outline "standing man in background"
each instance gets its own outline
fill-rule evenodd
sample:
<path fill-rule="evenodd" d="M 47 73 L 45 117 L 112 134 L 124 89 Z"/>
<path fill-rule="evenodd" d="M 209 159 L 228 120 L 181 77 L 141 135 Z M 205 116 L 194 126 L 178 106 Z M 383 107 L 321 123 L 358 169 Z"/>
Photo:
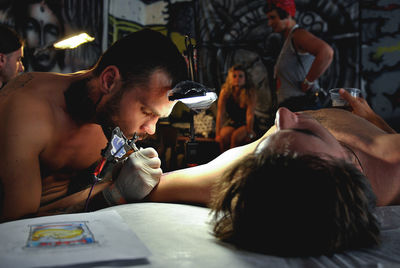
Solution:
<path fill-rule="evenodd" d="M 24 71 L 24 67 L 22 62 L 23 52 L 23 41 L 16 32 L 12 29 L 5 25 L 0 25 L 0 89 L 10 80 L 15 77 L 19 73 Z"/>
<path fill-rule="evenodd" d="M 288 108 L 293 111 L 309 109 L 314 109 L 313 98 L 309 98 L 314 88 L 319 88 L 317 79 L 323 74 L 332 62 L 333 54 L 333 49 L 325 42 L 299 26 L 294 19 L 296 11 L 295 0 L 267 0 L 266 13 L 268 20 L 268 24 L 274 32 L 283 34 L 285 40 L 282 48 L 275 65 L 274 74 L 277 84 L 277 100 L 278 106 L 283 106 Z"/>

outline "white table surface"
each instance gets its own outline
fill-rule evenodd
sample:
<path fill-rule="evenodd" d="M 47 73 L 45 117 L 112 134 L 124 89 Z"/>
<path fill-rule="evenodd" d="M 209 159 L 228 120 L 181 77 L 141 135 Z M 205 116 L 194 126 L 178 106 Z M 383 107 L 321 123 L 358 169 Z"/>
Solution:
<path fill-rule="evenodd" d="M 208 208 L 179 204 L 155 203 L 137 203 L 118 206 L 105 209 L 117 211 L 123 219 L 150 250 L 153 254 L 147 259 L 132 263 L 125 263 L 122 267 L 220 267 L 224 268 L 243 267 L 353 267 L 400 267 L 400 206 L 378 208 L 377 215 L 382 224 L 382 245 L 378 248 L 352 251 L 341 254 L 336 254 L 332 257 L 323 256 L 315 258 L 283 258 L 239 250 L 228 244 L 219 242 L 213 237 Z"/>

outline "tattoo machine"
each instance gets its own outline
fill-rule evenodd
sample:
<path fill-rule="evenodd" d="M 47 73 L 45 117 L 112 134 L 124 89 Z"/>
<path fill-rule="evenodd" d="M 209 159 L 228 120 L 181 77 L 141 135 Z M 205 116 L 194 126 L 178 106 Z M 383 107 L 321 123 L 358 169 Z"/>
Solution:
<path fill-rule="evenodd" d="M 96 183 L 103 180 L 109 169 L 110 169 L 117 163 L 123 161 L 132 153 L 138 150 L 135 143 L 138 139 L 138 135 L 135 133 L 132 139 L 127 139 L 123 134 L 119 127 L 115 127 L 111 133 L 111 137 L 108 142 L 107 146 L 101 151 L 102 158 L 100 162 L 95 169 L 93 173 L 94 179 L 87 198 L 85 204 L 85 210 L 83 211 L 88 211 L 88 208 L 90 197 Z"/>
<path fill-rule="evenodd" d="M 101 181 L 104 177 L 108 170 L 113 167 L 113 165 L 124 160 L 132 153 L 138 150 L 135 143 L 138 139 L 138 135 L 135 133 L 132 139 L 127 139 L 122 132 L 119 127 L 115 127 L 111 134 L 111 138 L 108 143 L 106 147 L 102 150 L 101 155 L 102 153 L 102 158 L 100 162 L 97 166 L 93 174 L 95 178 L 95 181 Z"/>

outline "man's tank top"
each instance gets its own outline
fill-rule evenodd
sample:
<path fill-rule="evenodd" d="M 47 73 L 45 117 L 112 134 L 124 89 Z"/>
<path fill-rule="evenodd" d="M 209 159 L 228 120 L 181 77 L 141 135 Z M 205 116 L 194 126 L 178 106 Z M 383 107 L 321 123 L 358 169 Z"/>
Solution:
<path fill-rule="evenodd" d="M 301 83 L 305 78 L 312 64 L 315 57 L 308 53 L 298 53 L 299 58 L 302 63 L 301 65 L 296 55 L 296 52 L 293 46 L 292 39 L 292 35 L 295 29 L 296 29 L 300 26 L 296 24 L 291 30 L 288 36 L 285 41 L 275 66 L 275 74 L 280 80 L 280 87 L 277 92 L 278 104 L 290 97 L 297 96 L 305 95 L 305 93 L 301 91 L 300 87 Z"/>

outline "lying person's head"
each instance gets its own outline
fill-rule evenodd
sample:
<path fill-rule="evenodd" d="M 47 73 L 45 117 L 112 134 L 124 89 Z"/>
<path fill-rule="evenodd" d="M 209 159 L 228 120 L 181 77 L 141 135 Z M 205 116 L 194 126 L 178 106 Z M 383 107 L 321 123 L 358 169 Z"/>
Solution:
<path fill-rule="evenodd" d="M 375 197 L 365 176 L 351 164 L 341 159 L 325 158 L 313 155 L 299 155 L 295 153 L 288 153 L 278 154 L 266 149 L 263 153 L 252 154 L 233 168 L 218 185 L 215 192 L 212 208 L 215 213 L 215 223 L 214 230 L 216 237 L 242 248 L 268 254 L 283 256 L 307 256 L 329 254 L 345 250 L 372 246 L 379 243 L 379 230 L 377 221 L 372 213 L 375 206 Z"/>
<path fill-rule="evenodd" d="M 221 180 L 215 192 L 212 207 L 215 212 L 216 224 L 214 230 L 217 237 L 241 247 L 270 254 L 294 256 L 329 254 L 345 250 L 376 245 L 379 241 L 379 231 L 378 224 L 372 213 L 375 206 L 376 200 L 368 180 L 360 170 L 350 160 L 346 151 L 331 133 L 314 119 L 306 114 L 293 113 L 284 108 L 278 109 L 276 122 L 277 132 L 266 138 L 259 144 L 255 152 L 239 163 Z"/>

